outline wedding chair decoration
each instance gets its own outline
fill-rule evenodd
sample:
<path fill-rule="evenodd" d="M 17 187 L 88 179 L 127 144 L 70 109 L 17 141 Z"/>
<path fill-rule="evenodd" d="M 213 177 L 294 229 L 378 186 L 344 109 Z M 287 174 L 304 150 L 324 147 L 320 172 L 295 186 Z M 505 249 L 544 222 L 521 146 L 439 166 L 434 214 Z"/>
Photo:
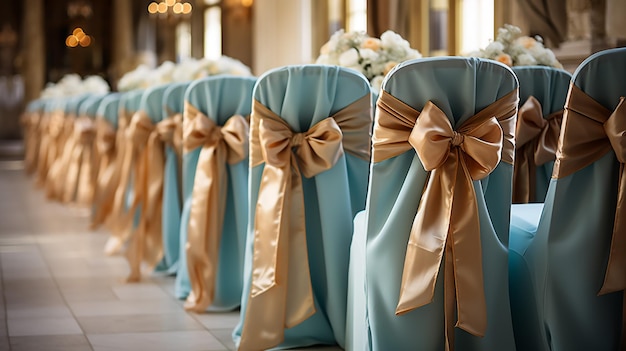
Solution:
<path fill-rule="evenodd" d="M 626 191 L 624 172 L 624 136 L 626 132 L 626 64 L 626 48 L 620 48 L 599 52 L 586 59 L 574 72 L 565 105 L 562 128 L 553 172 L 543 208 L 538 206 L 520 213 L 514 212 L 511 230 L 511 254 L 517 260 L 512 267 L 511 280 L 518 289 L 512 301 L 514 311 L 521 311 L 516 317 L 516 334 L 523 335 L 521 347 L 534 350 L 617 350 L 626 346 L 624 290 L 626 286 L 626 227 L 622 205 Z"/>
<path fill-rule="evenodd" d="M 564 105 L 571 76 L 567 71 L 543 66 L 517 66 L 512 68 L 518 79 L 520 87 L 520 105 L 516 131 L 516 150 L 513 183 L 513 203 L 543 202 L 551 176 L 560 130 Z"/>
<path fill-rule="evenodd" d="M 106 223 L 110 223 L 116 189 L 119 182 L 120 173 L 121 169 L 122 155 L 123 134 L 120 133 L 118 127 L 118 115 L 120 108 L 120 104 L 122 93 L 111 93 L 104 97 L 98 107 L 96 114 L 96 149 L 98 156 L 98 160 L 96 176 L 96 184 L 94 196 L 91 225 L 91 229 L 95 229 Z"/>
<path fill-rule="evenodd" d="M 83 207 L 92 206 L 95 188 L 96 156 L 95 143 L 96 133 L 95 116 L 98 107 L 105 95 L 93 95 L 88 96 L 79 103 L 77 117 L 73 129 L 71 152 L 66 169 L 65 178 L 65 184 L 63 198 L 63 202 L 73 202 Z"/>
<path fill-rule="evenodd" d="M 350 287 L 349 302 L 353 311 L 348 332 L 348 349 L 395 350 L 453 350 L 515 350 L 508 297 L 507 264 L 508 229 L 512 182 L 515 125 L 518 102 L 518 82 L 510 68 L 492 61 L 475 58 L 445 57 L 408 61 L 397 66 L 387 76 L 378 99 L 372 144 L 372 160 L 366 209 L 356 220 L 351 255 L 351 281 L 366 285 Z M 363 272 L 352 272 L 365 264 L 365 278 L 359 277 Z"/>
<path fill-rule="evenodd" d="M 105 246 L 105 253 L 111 255 L 120 253 L 128 239 L 138 220 L 139 212 L 136 208 L 131 210 L 134 195 L 137 170 L 139 166 L 137 159 L 139 155 L 137 149 L 143 146 L 139 142 L 135 142 L 134 134 L 139 132 L 139 117 L 133 124 L 133 116 L 138 110 L 144 90 L 133 90 L 122 94 L 119 104 L 116 139 L 119 143 L 117 149 L 117 160 L 115 173 L 119 174 L 119 179 L 115 187 L 115 193 L 109 218 L 111 231 L 111 235 Z M 128 280 L 133 280 L 137 278 L 131 274 Z"/>
<path fill-rule="evenodd" d="M 181 249 L 180 266 L 176 281 L 176 291 L 179 297 L 186 298 L 184 309 L 196 312 L 232 310 L 240 306 L 242 289 L 244 252 L 248 211 L 248 148 L 249 116 L 252 103 L 252 91 L 256 78 L 222 75 L 200 79 L 191 83 L 185 93 L 183 125 L 183 214 L 181 220 Z"/>
<path fill-rule="evenodd" d="M 54 142 L 61 130 L 58 117 L 53 117 L 56 113 L 56 107 L 58 104 L 58 99 L 44 98 L 41 119 L 39 123 L 39 133 L 41 136 L 38 152 L 38 160 L 36 172 L 36 185 L 45 189 L 47 175 L 50 167 L 53 161 L 56 157 L 56 143 Z"/>
<path fill-rule="evenodd" d="M 370 147 L 370 133 L 372 124 L 370 87 L 364 76 L 350 69 L 324 65 L 304 65 L 278 68 L 264 74 L 255 85 L 251 120 L 249 209 L 241 316 L 233 336 L 239 350 L 263 350 L 276 347 L 283 348 L 301 347 L 316 344 L 335 344 L 344 345 L 349 248 L 352 234 L 352 217 L 365 206 Z"/>
<path fill-rule="evenodd" d="M 156 269 L 170 274 L 174 274 L 179 270 L 180 236 L 180 229 L 182 205 L 181 195 L 182 171 L 181 161 L 182 157 L 182 117 L 184 102 L 184 95 L 189 83 L 171 83 L 163 93 L 164 109 L 163 114 L 164 120 L 161 125 L 161 135 L 165 145 L 165 166 L 163 183 L 163 260 Z"/>
<path fill-rule="evenodd" d="M 24 163 L 27 174 L 32 174 L 36 172 L 38 161 L 38 154 L 40 142 L 43 136 L 40 130 L 40 127 L 42 123 L 45 100 L 41 98 L 29 102 L 24 113 L 21 115 L 20 120 L 22 126 L 25 152 L 24 153 Z"/>

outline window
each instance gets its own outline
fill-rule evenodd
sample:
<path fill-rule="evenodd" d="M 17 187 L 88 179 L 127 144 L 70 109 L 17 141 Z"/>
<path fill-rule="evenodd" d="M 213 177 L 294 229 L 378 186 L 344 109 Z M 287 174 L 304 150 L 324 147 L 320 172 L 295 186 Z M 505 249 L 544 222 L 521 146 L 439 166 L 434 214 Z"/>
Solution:
<path fill-rule="evenodd" d="M 215 59 L 219 58 L 222 54 L 222 32 L 221 13 L 220 0 L 205 0 L 205 4 L 208 6 L 205 11 L 204 15 L 205 24 L 204 47 L 204 55 L 206 58 Z"/>
<path fill-rule="evenodd" d="M 348 6 L 347 31 L 367 31 L 367 0 L 348 0 Z"/>
<path fill-rule="evenodd" d="M 461 37 L 460 54 L 467 54 L 480 48 L 484 48 L 494 37 L 494 0 L 462 0 L 461 10 L 462 15 L 460 33 Z"/>

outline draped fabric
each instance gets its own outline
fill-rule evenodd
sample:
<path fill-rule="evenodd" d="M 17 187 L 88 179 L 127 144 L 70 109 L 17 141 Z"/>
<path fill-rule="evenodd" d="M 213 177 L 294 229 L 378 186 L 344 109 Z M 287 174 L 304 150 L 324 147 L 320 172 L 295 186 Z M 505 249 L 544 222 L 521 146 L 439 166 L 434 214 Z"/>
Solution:
<path fill-rule="evenodd" d="M 254 100 L 252 120 L 258 128 L 252 128 L 251 143 L 251 167 L 264 163 L 255 214 L 254 229 L 254 252 L 252 260 L 252 283 L 239 346 L 241 350 L 272 348 L 284 340 L 284 329 L 294 327 L 316 313 L 308 263 L 307 237 L 305 221 L 305 204 L 301 177 L 311 178 L 333 167 L 345 151 L 364 159 L 369 159 L 370 98 L 369 93 L 360 99 L 301 133 L 295 133 L 285 121 L 258 101 Z"/>
<path fill-rule="evenodd" d="M 379 162 L 402 153 L 411 147 L 415 149 L 426 170 L 431 172 L 412 228 L 407 250 L 402 281 L 401 294 L 396 313 L 403 314 L 429 303 L 433 300 L 434 287 L 444 251 L 446 252 L 445 276 L 446 298 L 446 349 L 454 349 L 453 319 L 455 314 L 454 305 L 456 301 L 457 326 L 475 335 L 484 336 L 487 322 L 482 276 L 482 262 L 480 241 L 476 234 L 480 233 L 476 203 L 476 195 L 471 181 L 484 178 L 497 166 L 501 159 L 510 164 L 513 160 L 513 130 L 515 123 L 518 97 L 516 89 L 469 119 L 454 131 L 444 113 L 429 101 L 421 113 L 404 104 L 384 91 L 378 102 L 378 119 L 374 130 L 373 145 L 374 162 Z"/>
<path fill-rule="evenodd" d="M 48 141 L 47 158 L 46 162 L 48 167 L 45 177 L 45 182 L 46 194 L 49 199 L 60 200 L 63 192 L 63 187 L 65 178 L 61 175 L 64 170 L 64 166 L 67 165 L 67 161 L 71 155 L 72 140 L 70 138 L 72 131 L 74 116 L 65 116 L 64 110 L 58 110 L 51 115 L 48 127 L 49 138 Z"/>
<path fill-rule="evenodd" d="M 116 146 L 116 132 L 111 123 L 103 118 L 96 119 L 96 137 L 95 144 L 96 150 L 99 155 L 99 163 L 97 166 L 97 176 L 95 181 L 94 198 L 93 207 L 94 205 L 94 211 L 91 224 L 92 228 L 96 228 L 104 223 L 111 213 L 115 192 L 115 187 L 119 179 L 119 172 L 116 172 L 117 169 L 116 164 L 118 161 Z"/>
<path fill-rule="evenodd" d="M 187 248 L 187 264 L 192 289 L 185 303 L 185 309 L 200 312 L 206 310 L 212 303 L 214 299 L 220 243 L 226 206 L 228 183 L 227 164 L 235 164 L 248 159 L 248 122 L 242 115 L 231 116 L 223 126 L 218 125 L 187 102 L 185 107 L 186 117 L 184 125 L 184 149 L 188 152 L 197 148 L 201 148 L 193 186 L 192 202 L 189 217 Z"/>
<path fill-rule="evenodd" d="M 130 207 L 126 214 L 121 219 L 120 224 L 122 228 L 130 228 L 130 243 L 126 253 L 131 270 L 127 281 L 136 281 L 140 279 L 141 273 L 141 262 L 144 261 L 153 268 L 162 258 L 162 206 L 164 155 L 164 147 L 157 128 L 143 110 L 134 113 L 126 133 L 127 140 L 126 151 L 122 173 L 122 179 L 130 179 L 132 171 L 133 190 L 130 200 Z M 133 229 L 134 213 L 141 208 L 141 214 L 138 225 Z"/>
<path fill-rule="evenodd" d="M 625 211 L 626 193 L 626 171 L 624 165 L 626 161 L 626 97 L 621 97 L 614 112 L 609 110 L 594 100 L 573 84 L 570 91 L 566 108 L 565 118 L 567 122 L 564 128 L 563 136 L 560 142 L 553 177 L 557 179 L 566 177 L 580 170 L 597 161 L 610 151 L 614 152 L 619 164 L 617 203 L 607 266 L 602 286 L 597 294 L 601 295 L 626 289 L 626 215 Z"/>
<path fill-rule="evenodd" d="M 520 203 L 537 202 L 536 193 L 536 168 L 555 159 L 557 145 L 560 132 L 563 111 L 557 111 L 544 118 L 541 103 L 531 95 L 519 109 L 516 131 L 516 139 L 515 162 L 513 184 L 513 203 Z"/>
<path fill-rule="evenodd" d="M 529 30 L 531 34 L 538 34 L 547 39 L 554 46 L 558 46 L 567 39 L 567 21 L 566 0 L 520 0 L 519 4 L 528 22 Z"/>
<path fill-rule="evenodd" d="M 67 159 L 67 164 L 63 167 L 66 172 L 65 183 L 63 191 L 63 202 L 69 203 L 74 201 L 80 205 L 85 206 L 89 205 L 93 202 L 94 181 L 93 148 L 93 142 L 95 138 L 95 128 L 94 123 L 88 116 L 81 116 L 76 119 L 73 129 L 72 141 L 68 141 L 66 149 L 69 155 Z"/>

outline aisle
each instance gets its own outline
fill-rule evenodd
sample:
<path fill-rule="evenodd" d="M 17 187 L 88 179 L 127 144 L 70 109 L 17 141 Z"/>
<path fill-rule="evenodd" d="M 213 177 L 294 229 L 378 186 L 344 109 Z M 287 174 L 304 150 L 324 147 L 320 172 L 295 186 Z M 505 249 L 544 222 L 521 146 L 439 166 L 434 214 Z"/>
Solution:
<path fill-rule="evenodd" d="M 42 192 L 36 189 L 23 170 L 21 161 L 0 161 L 0 287 L 3 297 L 0 301 L 0 350 L 57 350 L 62 351 L 103 350 L 234 350 L 230 334 L 238 319 L 238 312 L 198 315 L 185 312 L 180 301 L 173 296 L 174 278 L 145 275 L 144 281 L 136 284 L 125 284 L 121 281 L 129 271 L 124 257 L 106 257 L 102 251 L 106 238 L 105 231 L 92 232 L 88 230 L 88 217 L 86 212 L 46 201 Z M 337 348 L 321 348 L 326 351 L 341 350 Z"/>

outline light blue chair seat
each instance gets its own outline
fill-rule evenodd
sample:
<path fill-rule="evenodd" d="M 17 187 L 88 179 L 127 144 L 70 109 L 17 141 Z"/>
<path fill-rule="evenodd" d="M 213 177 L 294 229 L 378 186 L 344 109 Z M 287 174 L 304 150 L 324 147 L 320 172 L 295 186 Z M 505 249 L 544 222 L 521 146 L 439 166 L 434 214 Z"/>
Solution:
<path fill-rule="evenodd" d="M 306 271 L 297 271 L 277 283 L 276 288 L 251 298 L 254 287 L 261 281 L 253 282 L 255 257 L 253 252 L 266 253 L 270 240 L 260 239 L 265 235 L 274 235 L 275 231 L 259 230 L 259 248 L 255 244 L 255 220 L 259 213 L 257 206 L 268 207 L 279 194 L 277 189 L 274 194 L 262 186 L 265 171 L 279 166 L 269 167 L 261 155 L 251 155 L 248 232 L 244 276 L 244 290 L 242 298 L 241 318 L 233 334 L 235 343 L 242 349 L 292 348 L 318 344 L 335 344 L 344 345 L 349 251 L 352 233 L 352 220 L 354 215 L 364 208 L 369 164 L 369 144 L 371 125 L 371 98 L 369 85 L 365 78 L 351 70 L 332 66 L 305 65 L 281 67 L 268 72 L 259 79 L 254 91 L 255 104 L 262 105 L 253 111 L 251 131 L 251 150 L 259 149 L 263 143 L 258 139 L 261 130 L 267 130 L 264 123 L 277 123 L 289 131 L 284 133 L 307 133 L 323 124 L 335 121 L 343 131 L 343 146 L 345 150 L 356 142 L 368 154 L 357 156 L 347 150 L 339 157 L 331 168 L 311 177 L 293 176 L 301 179 L 305 224 L 305 239 L 294 234 L 302 231 L 288 231 L 282 241 L 295 240 L 303 246 L 306 241 L 306 249 L 295 244 L 302 252 L 289 251 L 277 268 L 276 273 L 280 280 L 287 265 L 291 271 L 296 269 L 296 261 L 309 269 L 312 299 L 305 303 L 289 291 L 289 281 L 298 278 L 307 286 L 309 281 Z M 289 308 L 305 304 L 308 312 L 302 313 L 296 322 Z M 339 117 L 346 107 L 359 110 L 342 121 Z M 365 131 L 352 132 L 344 125 L 347 120 Z M 282 292 L 286 292 L 286 301 L 271 300 Z M 296 155 L 301 149 L 295 148 L 286 155 Z M 290 223 L 298 227 L 302 222 L 295 222 L 292 213 Z M 268 217 L 260 217 L 267 219 L 278 212 L 265 212 Z M 288 211 L 294 211 L 293 201 L 299 200 L 291 200 Z M 299 163 L 297 167 L 305 172 L 306 167 Z M 259 191 L 264 190 L 265 197 L 260 198 Z"/>
<path fill-rule="evenodd" d="M 248 209 L 247 187 L 248 181 L 248 165 L 247 158 L 239 162 L 226 165 L 227 179 L 220 180 L 228 184 L 226 189 L 219 189 L 226 197 L 222 230 L 218 248 L 202 246 L 205 235 L 189 239 L 190 217 L 194 200 L 192 195 L 194 189 L 199 158 L 204 147 L 200 146 L 194 149 L 185 149 L 183 157 L 183 207 L 181 219 L 179 267 L 175 284 L 175 292 L 178 298 L 187 298 L 186 308 L 199 312 L 204 310 L 219 311 L 232 310 L 238 307 L 241 300 L 244 250 Z M 194 113 L 194 119 L 208 118 L 218 126 L 222 126 L 234 115 L 249 116 L 251 109 L 252 88 L 257 78 L 229 76 L 224 75 L 207 77 L 193 82 L 187 88 L 185 94 L 184 131 L 192 123 L 192 110 L 199 111 L 203 116 Z M 201 279 L 206 272 L 207 266 L 200 266 L 204 261 L 187 262 L 188 250 L 194 250 L 194 253 L 205 254 L 207 259 L 210 252 L 218 252 L 217 265 L 212 271 L 214 284 L 211 293 L 206 285 L 191 286 L 190 269 L 196 275 L 196 279 Z M 200 307 L 199 301 L 205 302 L 207 297 L 211 300 L 210 305 Z"/>
<path fill-rule="evenodd" d="M 377 161 L 377 133 L 386 130 L 379 125 L 382 108 L 379 96 L 374 133 L 374 160 L 371 167 L 366 210 L 356 218 L 350 265 L 351 285 L 348 300 L 352 310 L 348 318 L 348 350 L 444 350 L 446 342 L 444 312 L 444 263 L 441 264 L 434 286 L 433 302 L 396 316 L 409 236 L 425 186 L 432 172 L 426 172 L 420 158 L 410 146 L 395 156 Z M 429 101 L 444 112 L 454 130 L 485 108 L 500 99 L 507 102 L 507 113 L 500 116 L 508 121 L 505 133 L 509 139 L 513 138 L 513 126 L 517 104 L 517 80 L 510 68 L 492 61 L 473 58 L 443 57 L 408 61 L 400 64 L 389 73 L 381 89 L 408 106 L 395 123 L 408 124 L 407 120 L 415 119 L 414 111 L 422 111 Z M 478 243 L 481 247 L 483 287 L 486 305 L 486 329 L 482 338 L 459 328 L 454 328 L 454 347 L 458 350 L 514 350 L 515 346 L 508 297 L 508 285 L 507 254 L 513 165 L 505 162 L 499 162 L 493 171 L 483 179 L 473 181 L 480 232 Z M 397 141 L 390 138 L 391 145 L 408 143 L 409 131 L 396 131 Z M 481 281 L 476 276 L 466 276 L 467 281 Z"/>
<path fill-rule="evenodd" d="M 582 120 L 575 111 L 592 110 L 588 105 L 601 105 L 600 109 L 612 112 L 626 95 L 626 49 L 620 48 L 596 53 L 584 61 L 574 73 L 567 101 L 555 170 L 548 189 L 544 206 L 537 224 L 537 209 L 523 207 L 514 211 L 511 245 L 512 253 L 511 283 L 518 285 L 517 300 L 512 295 L 512 303 L 523 303 L 518 309 L 527 309 L 517 320 L 526 324 L 515 326 L 523 333 L 519 349 L 532 350 L 616 350 L 620 348 L 620 334 L 624 348 L 623 290 L 599 295 L 605 276 L 616 210 L 620 165 L 607 139 L 601 139 L 582 145 L 577 144 L 586 135 L 592 135 L 592 130 L 586 127 L 576 134 Z M 564 174 L 570 158 L 593 153 L 594 145 L 605 145 L 604 152 L 585 161 L 582 168 L 576 167 Z M 605 116 L 592 115 L 596 129 L 602 130 Z M 589 104 L 581 103 L 585 94 L 598 103 Z M 626 277 L 625 267 L 617 267 L 617 276 Z"/>

